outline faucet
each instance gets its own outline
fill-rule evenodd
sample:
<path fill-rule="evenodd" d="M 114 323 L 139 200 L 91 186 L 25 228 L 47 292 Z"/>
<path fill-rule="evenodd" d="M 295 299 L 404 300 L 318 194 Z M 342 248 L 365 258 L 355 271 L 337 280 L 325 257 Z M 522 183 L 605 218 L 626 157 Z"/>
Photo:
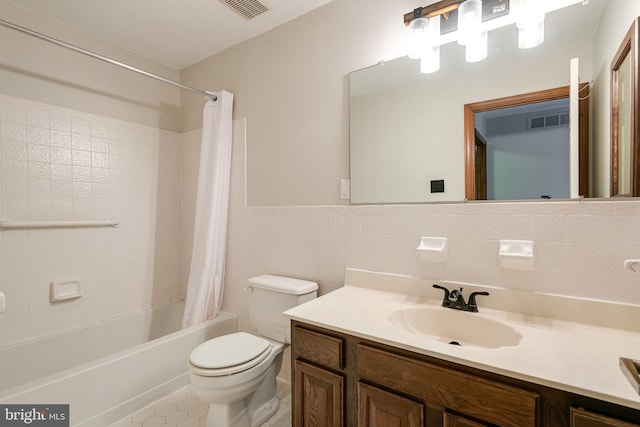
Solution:
<path fill-rule="evenodd" d="M 463 288 L 449 290 L 446 288 L 434 283 L 433 287 L 444 291 L 444 296 L 442 306 L 448 308 L 456 309 L 469 312 L 478 312 L 478 307 L 476 301 L 476 296 L 480 295 L 483 296 L 488 296 L 489 292 L 475 292 L 471 293 L 468 299 L 468 302 L 465 302 L 463 294 L 462 295 Z"/>

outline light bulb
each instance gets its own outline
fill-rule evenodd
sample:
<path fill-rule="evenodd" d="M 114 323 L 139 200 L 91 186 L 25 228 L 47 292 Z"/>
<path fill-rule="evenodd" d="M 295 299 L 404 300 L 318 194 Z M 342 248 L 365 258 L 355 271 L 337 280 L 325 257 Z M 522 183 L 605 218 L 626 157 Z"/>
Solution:
<path fill-rule="evenodd" d="M 530 0 L 520 0 L 518 17 L 516 24 L 519 30 L 519 39 L 518 44 L 521 49 L 531 48 L 540 45 L 544 40 L 544 25 L 545 15 L 542 9 L 540 1 Z"/>
<path fill-rule="evenodd" d="M 488 37 L 487 32 L 483 32 L 478 35 L 474 38 L 468 41 L 465 48 L 465 56 L 467 62 L 477 62 L 482 60 L 487 57 L 488 44 Z"/>
<path fill-rule="evenodd" d="M 421 59 L 420 66 L 421 72 L 427 74 L 437 72 L 440 68 L 440 46 L 435 46 L 424 49 L 424 53 Z"/>
<path fill-rule="evenodd" d="M 482 22 L 482 0 L 466 0 L 465 2 L 461 3 L 458 9 L 458 43 L 465 46 L 481 33 L 481 29 L 480 29 Z"/>
<path fill-rule="evenodd" d="M 418 59 L 422 57 L 425 44 L 427 43 L 427 36 L 429 28 L 429 19 L 421 17 L 411 21 L 409 25 L 410 35 L 408 56 L 413 59 Z"/>

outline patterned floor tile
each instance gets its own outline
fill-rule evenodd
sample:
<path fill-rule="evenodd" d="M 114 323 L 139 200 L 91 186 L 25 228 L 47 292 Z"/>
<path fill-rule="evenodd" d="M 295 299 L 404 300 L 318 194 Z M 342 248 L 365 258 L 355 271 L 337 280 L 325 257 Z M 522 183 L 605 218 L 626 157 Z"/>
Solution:
<path fill-rule="evenodd" d="M 112 427 L 200 427 L 205 426 L 208 409 L 208 405 L 198 399 L 191 387 L 187 386 L 165 397 L 109 426 Z M 292 427 L 291 412 L 291 398 L 290 383 L 278 381 L 278 396 L 280 400 L 279 410 L 265 423 L 261 427 Z"/>

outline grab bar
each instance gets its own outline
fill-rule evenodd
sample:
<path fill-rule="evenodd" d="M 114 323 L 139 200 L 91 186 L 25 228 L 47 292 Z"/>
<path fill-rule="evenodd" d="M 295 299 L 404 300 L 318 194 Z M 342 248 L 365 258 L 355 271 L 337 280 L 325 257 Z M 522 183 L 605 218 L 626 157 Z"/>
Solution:
<path fill-rule="evenodd" d="M 102 227 L 118 227 L 119 223 L 119 219 L 115 217 L 108 220 L 75 221 L 16 221 L 0 220 L 0 230 L 17 229 L 31 229 L 54 228 L 79 228 Z"/>

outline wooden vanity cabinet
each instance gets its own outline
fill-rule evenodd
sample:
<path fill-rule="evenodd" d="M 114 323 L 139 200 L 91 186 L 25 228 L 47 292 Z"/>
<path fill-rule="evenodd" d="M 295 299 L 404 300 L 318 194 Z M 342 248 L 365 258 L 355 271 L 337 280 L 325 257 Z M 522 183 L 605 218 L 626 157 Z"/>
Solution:
<path fill-rule="evenodd" d="M 356 337 L 293 321 L 292 326 L 293 423 L 295 427 L 324 426 L 375 427 L 588 427 L 640 427 L 640 411 L 590 398 L 476 369 Z"/>

